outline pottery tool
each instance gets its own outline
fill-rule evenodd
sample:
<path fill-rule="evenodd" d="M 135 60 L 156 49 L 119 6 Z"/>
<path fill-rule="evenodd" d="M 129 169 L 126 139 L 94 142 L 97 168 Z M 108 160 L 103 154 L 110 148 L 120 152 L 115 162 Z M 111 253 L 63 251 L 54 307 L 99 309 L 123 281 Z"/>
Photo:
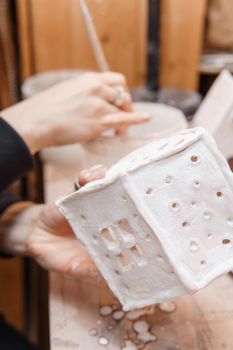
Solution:
<path fill-rule="evenodd" d="M 85 1 L 86 0 L 80 0 L 80 6 L 87 32 L 91 45 L 94 56 L 95 59 L 98 66 L 98 68 L 101 72 L 110 71 L 109 66 L 104 53 L 101 43 L 94 24 L 92 17 Z"/>

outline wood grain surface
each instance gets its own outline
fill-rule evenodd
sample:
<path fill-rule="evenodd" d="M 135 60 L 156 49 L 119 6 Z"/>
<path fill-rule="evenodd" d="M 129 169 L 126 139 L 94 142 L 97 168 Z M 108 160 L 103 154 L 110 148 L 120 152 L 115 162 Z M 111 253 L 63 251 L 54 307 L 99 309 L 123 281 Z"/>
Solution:
<path fill-rule="evenodd" d="M 18 0 L 18 12 L 20 28 L 21 49 L 23 78 L 33 73 L 49 70 L 68 68 L 76 68 L 92 70 L 96 70 L 97 68 L 90 45 L 81 13 L 78 0 Z M 146 68 L 146 43 L 147 21 L 147 1 L 141 0 L 112 0 L 92 1 L 88 0 L 87 3 L 93 15 L 93 19 L 111 70 L 122 72 L 127 76 L 130 86 L 143 84 Z"/>

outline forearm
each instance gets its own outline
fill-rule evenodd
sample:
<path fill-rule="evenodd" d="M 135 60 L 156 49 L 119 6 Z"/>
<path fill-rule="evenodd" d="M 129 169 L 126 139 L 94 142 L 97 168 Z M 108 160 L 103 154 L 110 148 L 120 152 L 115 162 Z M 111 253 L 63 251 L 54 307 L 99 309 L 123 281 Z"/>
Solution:
<path fill-rule="evenodd" d="M 14 204 L 13 204 L 7 209 L 5 211 L 1 217 L 0 222 L 0 251 L 6 254 L 21 255 L 29 255 L 27 244 L 27 240 L 29 236 L 35 225 L 36 220 L 41 206 L 39 205 L 34 205 L 29 202 L 19 202 Z"/>
<path fill-rule="evenodd" d="M 1 111 L 0 114 L 5 121 L 19 134 L 26 144 L 29 149 L 31 154 L 35 154 L 39 150 L 38 141 L 36 135 L 36 129 L 38 128 L 33 128 L 32 122 L 33 116 L 35 113 L 35 109 L 38 109 L 38 106 L 30 106 L 30 101 L 26 100 L 16 104 L 6 109 Z"/>

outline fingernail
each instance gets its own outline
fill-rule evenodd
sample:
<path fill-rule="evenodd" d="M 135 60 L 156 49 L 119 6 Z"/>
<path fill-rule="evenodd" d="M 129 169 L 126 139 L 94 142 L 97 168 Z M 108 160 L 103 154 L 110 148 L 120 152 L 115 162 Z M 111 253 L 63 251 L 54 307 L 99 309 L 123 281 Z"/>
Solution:
<path fill-rule="evenodd" d="M 147 113 L 143 113 L 142 116 L 144 118 L 148 118 L 146 119 L 151 118 L 151 115 Z"/>
<path fill-rule="evenodd" d="M 83 177 L 87 178 L 91 176 L 92 174 L 91 170 L 84 170 L 82 173 L 82 177 Z"/>
<path fill-rule="evenodd" d="M 96 278 L 100 278 L 100 276 L 101 276 L 99 271 L 97 270 L 92 270 L 90 273 L 91 277 Z"/>
<path fill-rule="evenodd" d="M 82 174 L 83 177 L 88 178 L 91 176 L 93 176 L 94 172 L 97 170 L 102 169 L 100 168 L 105 167 L 101 164 L 97 165 L 96 165 L 92 167 L 89 169 L 83 171 Z"/>
<path fill-rule="evenodd" d="M 90 168 L 90 171 L 94 171 L 103 167 L 105 166 L 103 164 L 99 164 L 97 165 L 96 165 Z"/>
<path fill-rule="evenodd" d="M 74 273 L 78 271 L 80 267 L 80 262 L 77 262 L 77 261 L 73 263 L 71 267 L 71 272 Z"/>
<path fill-rule="evenodd" d="M 101 178 L 102 176 L 102 174 L 105 168 L 102 166 L 99 167 L 91 170 L 93 171 L 87 176 L 85 176 L 86 180 L 88 181 L 93 180 L 97 180 L 99 175 Z M 102 173 L 101 171 L 102 169 Z"/>

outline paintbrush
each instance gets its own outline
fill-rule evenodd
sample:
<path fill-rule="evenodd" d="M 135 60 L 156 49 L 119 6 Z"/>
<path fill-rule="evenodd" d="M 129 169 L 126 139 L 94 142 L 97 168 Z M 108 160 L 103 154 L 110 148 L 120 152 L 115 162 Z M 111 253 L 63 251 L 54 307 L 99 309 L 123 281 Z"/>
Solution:
<path fill-rule="evenodd" d="M 86 4 L 85 0 L 80 0 L 80 6 L 83 17 L 88 35 L 91 45 L 96 62 L 98 66 L 99 71 L 103 72 L 111 70 L 110 69 L 107 61 L 99 38 L 92 18 L 89 10 Z"/>

